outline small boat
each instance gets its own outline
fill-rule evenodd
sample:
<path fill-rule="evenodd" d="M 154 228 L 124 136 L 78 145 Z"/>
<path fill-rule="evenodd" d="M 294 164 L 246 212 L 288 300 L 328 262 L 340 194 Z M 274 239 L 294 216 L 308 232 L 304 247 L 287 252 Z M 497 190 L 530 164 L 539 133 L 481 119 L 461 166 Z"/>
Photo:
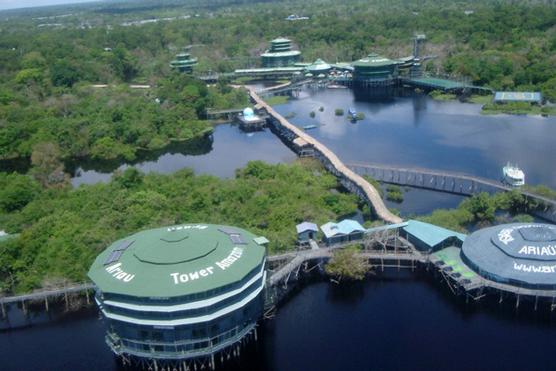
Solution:
<path fill-rule="evenodd" d="M 525 183 L 525 177 L 524 173 L 517 165 L 513 165 L 508 162 L 503 168 L 503 183 L 507 184 L 511 186 L 516 187 L 523 186 Z"/>
<path fill-rule="evenodd" d="M 354 108 L 350 107 L 348 110 L 348 118 L 350 118 L 352 122 L 355 122 L 357 119 L 357 112 Z"/>
<path fill-rule="evenodd" d="M 307 125 L 302 128 L 305 130 L 309 130 L 317 128 L 317 125 Z"/>

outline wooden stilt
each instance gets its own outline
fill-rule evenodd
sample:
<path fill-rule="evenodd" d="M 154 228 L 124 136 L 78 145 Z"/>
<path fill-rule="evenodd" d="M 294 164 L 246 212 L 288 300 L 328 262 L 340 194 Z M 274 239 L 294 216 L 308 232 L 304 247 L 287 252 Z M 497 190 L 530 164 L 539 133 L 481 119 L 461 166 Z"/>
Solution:
<path fill-rule="evenodd" d="M 48 298 L 47 296 L 44 297 L 45 301 L 45 308 L 47 312 L 49 311 L 49 307 Z"/>
<path fill-rule="evenodd" d="M 89 291 L 90 290 L 85 290 L 86 298 L 86 302 L 88 306 L 90 304 Z"/>
<path fill-rule="evenodd" d="M 67 312 L 69 310 L 69 306 L 68 295 L 66 291 L 64 294 L 65 302 L 65 306 Z"/>

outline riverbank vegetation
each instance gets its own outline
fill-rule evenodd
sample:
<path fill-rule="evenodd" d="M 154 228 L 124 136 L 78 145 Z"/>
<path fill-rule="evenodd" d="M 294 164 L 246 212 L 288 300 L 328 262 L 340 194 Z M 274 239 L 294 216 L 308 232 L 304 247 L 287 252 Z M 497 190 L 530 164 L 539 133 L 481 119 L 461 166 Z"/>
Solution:
<path fill-rule="evenodd" d="M 190 77 L 176 74 L 159 80 L 157 86 L 150 89 L 133 89 L 125 85 L 102 87 L 93 87 L 89 85 L 54 87 L 47 82 L 34 82 L 21 91 L 12 94 L 5 92 L 3 104 L 0 103 L 0 159 L 30 157 L 36 147 L 42 143 L 51 143 L 59 148 L 61 159 L 81 158 L 85 157 L 102 160 L 121 158 L 132 161 L 139 150 L 153 150 L 162 148 L 173 142 L 186 141 L 204 136 L 212 131 L 212 126 L 204 119 L 206 107 L 225 108 L 228 104 L 246 103 L 245 92 L 229 88 L 208 88 L 201 82 Z M 39 83 L 45 86 L 38 87 Z"/>
<path fill-rule="evenodd" d="M 500 104 L 490 102 L 483 105 L 482 110 L 482 114 L 499 114 L 501 113 L 519 115 L 546 115 L 544 116 L 552 115 L 550 116 L 556 115 L 556 106 L 544 106 L 534 105 L 527 102 L 515 102 Z"/>
<path fill-rule="evenodd" d="M 341 249 L 335 250 L 332 257 L 325 266 L 326 273 L 338 282 L 344 281 L 363 280 L 371 269 L 371 266 L 366 258 L 359 255 L 360 246 L 356 245 L 352 245 Z"/>
<path fill-rule="evenodd" d="M 211 176 L 195 176 L 191 170 L 180 171 L 171 175 L 143 174 L 133 168 L 117 174 L 110 183 L 81 186 L 77 188 L 42 188 L 31 176 L 0 173 L 0 228 L 9 233 L 20 233 L 19 237 L 2 243 L 0 250 L 0 292 L 23 292 L 40 287 L 46 282 L 62 278 L 77 282 L 85 280 L 85 275 L 94 258 L 113 241 L 140 230 L 179 223 L 200 222 L 237 225 L 270 239 L 269 254 L 294 248 L 296 239 L 295 225 L 305 219 L 321 224 L 358 211 L 359 202 L 357 197 L 342 190 L 335 177 L 326 172 L 317 161 L 304 160 L 288 165 L 269 165 L 256 161 L 239 170 L 235 179 L 221 179 Z"/>
<path fill-rule="evenodd" d="M 289 98 L 288 96 L 278 95 L 274 95 L 267 98 L 265 96 L 265 102 L 271 106 L 285 104 L 287 103 Z"/>
<path fill-rule="evenodd" d="M 528 213 L 534 211 L 537 207 L 542 206 L 536 202 L 524 196 L 519 191 L 515 190 L 514 191 L 497 193 L 493 195 L 486 193 L 481 193 L 473 196 L 462 201 L 456 209 L 440 209 L 427 216 L 417 217 L 417 219 L 433 224 L 457 231 L 466 233 L 470 227 L 485 226 L 495 223 L 499 223 L 515 221 L 518 222 L 532 221 L 533 219 Z"/>
<path fill-rule="evenodd" d="M 386 195 L 386 199 L 390 201 L 398 203 L 402 203 L 404 199 L 403 192 L 402 188 L 396 185 L 388 185 L 386 189 L 387 194 Z"/>
<path fill-rule="evenodd" d="M 429 95 L 435 100 L 444 101 L 448 101 L 455 100 L 458 98 L 456 94 L 448 93 L 443 92 L 438 90 L 434 90 L 429 93 Z"/>

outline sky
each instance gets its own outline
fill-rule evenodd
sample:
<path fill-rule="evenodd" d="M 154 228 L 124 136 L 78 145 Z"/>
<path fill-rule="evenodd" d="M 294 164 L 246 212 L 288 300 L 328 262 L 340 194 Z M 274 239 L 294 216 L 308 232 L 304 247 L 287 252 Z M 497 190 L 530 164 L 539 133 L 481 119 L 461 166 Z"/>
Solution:
<path fill-rule="evenodd" d="M 81 3 L 95 1 L 97 0 L 0 0 L 0 10 L 13 9 L 20 8 L 42 6 L 51 5 L 70 4 Z"/>

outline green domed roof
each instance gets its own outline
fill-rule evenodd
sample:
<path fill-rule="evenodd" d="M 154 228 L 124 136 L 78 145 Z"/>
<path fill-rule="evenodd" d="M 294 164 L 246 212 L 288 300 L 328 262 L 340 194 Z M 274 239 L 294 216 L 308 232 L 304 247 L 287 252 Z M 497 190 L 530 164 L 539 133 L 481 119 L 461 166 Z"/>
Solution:
<path fill-rule="evenodd" d="M 102 292 L 141 297 L 164 297 L 183 296 L 210 290 L 240 281 L 256 268 L 261 266 L 266 254 L 265 248 L 254 241 L 255 236 L 249 232 L 239 228 L 225 226 L 204 224 L 188 224 L 141 231 L 115 242 L 99 255 L 91 267 L 88 274 L 91 279 Z"/>

